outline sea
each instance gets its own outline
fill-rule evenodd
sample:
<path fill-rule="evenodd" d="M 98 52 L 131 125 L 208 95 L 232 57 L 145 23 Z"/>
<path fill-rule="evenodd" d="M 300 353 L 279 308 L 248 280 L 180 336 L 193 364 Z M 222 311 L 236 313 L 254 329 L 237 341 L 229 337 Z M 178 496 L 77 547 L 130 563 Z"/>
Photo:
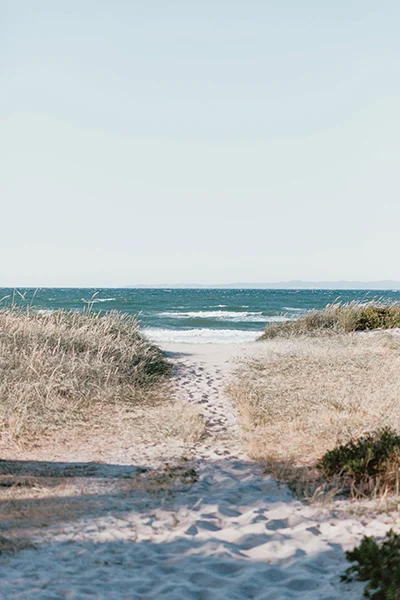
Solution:
<path fill-rule="evenodd" d="M 19 289 L 0 288 L 0 307 L 12 304 L 44 311 L 64 309 L 71 310 L 83 310 L 88 307 L 97 312 L 120 311 L 137 317 L 143 332 L 148 338 L 157 343 L 239 343 L 257 340 L 268 323 L 293 320 L 313 309 L 321 309 L 330 303 L 359 301 L 363 303 L 378 299 L 385 301 L 400 301 L 400 290 L 374 290 L 270 289 L 199 289 L 97 288 L 59 288 Z"/>

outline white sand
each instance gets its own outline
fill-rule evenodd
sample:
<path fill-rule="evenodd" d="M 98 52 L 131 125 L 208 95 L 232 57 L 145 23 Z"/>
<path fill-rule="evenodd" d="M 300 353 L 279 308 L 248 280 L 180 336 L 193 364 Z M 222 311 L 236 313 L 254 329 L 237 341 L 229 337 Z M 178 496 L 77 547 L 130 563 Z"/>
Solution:
<path fill-rule="evenodd" d="M 390 519 L 335 516 L 322 508 L 306 506 L 292 498 L 288 489 L 263 474 L 262 468 L 243 454 L 236 414 L 223 392 L 232 366 L 232 358 L 243 352 L 256 352 L 256 347 L 168 345 L 167 349 L 177 366 L 177 395 L 182 401 L 197 404 L 206 421 L 208 435 L 200 446 L 186 450 L 188 468 L 194 467 L 199 475 L 198 481 L 192 484 L 186 482 L 170 491 L 153 492 L 134 489 L 124 493 L 119 485 L 137 473 L 137 466 L 154 467 L 160 464 L 160 448 L 130 449 L 112 458 L 116 466 L 92 466 L 101 508 L 88 510 L 80 519 L 73 516 L 63 522 L 34 530 L 37 548 L 20 551 L 13 556 L 0 555 L 0 600 L 108 599 L 227 600 L 304 598 L 308 600 L 361 599 L 362 585 L 340 583 L 340 577 L 347 565 L 343 552 L 353 547 L 365 535 L 382 536 L 390 526 Z M 111 474 L 117 483 L 108 483 Z M 169 458 L 174 454 L 163 448 Z"/>

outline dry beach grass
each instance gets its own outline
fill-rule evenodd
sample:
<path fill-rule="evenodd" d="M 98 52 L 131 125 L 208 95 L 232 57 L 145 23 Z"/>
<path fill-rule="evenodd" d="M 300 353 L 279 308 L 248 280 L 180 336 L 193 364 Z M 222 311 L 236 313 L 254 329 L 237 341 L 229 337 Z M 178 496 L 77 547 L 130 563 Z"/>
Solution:
<path fill-rule="evenodd" d="M 2 441 L 26 442 L 46 434 L 54 439 L 57 434 L 83 427 L 101 428 L 103 433 L 118 422 L 118 427 L 146 422 L 146 436 L 174 435 L 183 424 L 182 409 L 177 409 L 170 400 L 168 377 L 170 367 L 162 352 L 141 335 L 137 321 L 132 317 L 117 313 L 101 314 L 92 312 L 62 311 L 43 313 L 26 310 L 2 309 L 0 314 L 0 428 Z M 189 415 L 189 423 L 194 415 Z"/>
<path fill-rule="evenodd" d="M 60 311 L 41 313 L 32 310 L 4 309 L 0 311 L 0 459 L 0 530 L 7 531 L 28 527 L 35 523 L 40 526 L 54 520 L 69 520 L 100 506 L 98 496 L 100 490 L 126 487 L 120 464 L 129 465 L 133 453 L 146 462 L 146 449 L 150 448 L 147 454 L 160 456 L 160 463 L 168 461 L 168 451 L 162 460 L 163 451 L 170 449 L 173 456 L 183 453 L 186 447 L 198 441 L 204 433 L 204 423 L 196 409 L 173 398 L 171 367 L 164 354 L 141 334 L 135 318 L 117 313 L 102 314 L 90 312 Z M 151 475 L 151 486 L 158 485 L 158 478 Z M 160 470 L 170 472 L 171 467 L 166 465 Z"/>
<path fill-rule="evenodd" d="M 239 368 L 237 377 L 229 389 L 241 416 L 250 455 L 254 458 L 265 461 L 277 473 L 316 464 L 326 451 L 368 432 L 387 426 L 400 430 L 400 337 L 383 332 L 328 335 L 276 337 L 262 344 L 263 348 L 259 355 L 244 362 Z"/>

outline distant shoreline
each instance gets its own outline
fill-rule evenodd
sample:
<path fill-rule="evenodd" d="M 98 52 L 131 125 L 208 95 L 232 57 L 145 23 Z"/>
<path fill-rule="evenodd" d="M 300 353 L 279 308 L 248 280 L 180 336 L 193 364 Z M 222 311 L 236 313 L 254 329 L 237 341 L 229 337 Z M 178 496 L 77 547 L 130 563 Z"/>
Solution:
<path fill-rule="evenodd" d="M 317 282 L 295 281 L 268 283 L 243 283 L 219 284 L 150 284 L 152 285 L 141 284 L 128 286 L 120 289 L 231 289 L 235 290 L 248 289 L 283 290 L 347 290 L 368 291 L 372 290 L 377 291 L 400 290 L 400 282 L 396 281 L 384 280 L 385 281 L 368 282 L 346 281 L 325 281 Z"/>
<path fill-rule="evenodd" d="M 287 290 L 307 290 L 311 291 L 315 290 L 322 291 L 328 290 L 341 291 L 400 291 L 400 281 L 389 280 L 365 282 L 359 281 L 332 281 L 310 282 L 298 280 L 300 281 L 275 282 L 271 283 L 249 283 L 209 284 L 199 284 L 195 283 L 185 284 L 181 283 L 175 284 L 168 283 L 158 284 L 142 284 L 118 286 L 114 285 L 32 285 L 0 285 L 0 290 L 43 290 L 47 289 L 62 290 L 123 290 L 146 289 L 152 290 L 173 289 L 191 290 L 196 289 L 201 289 L 205 290 L 209 289 L 250 290 L 274 290 L 278 291 Z"/>

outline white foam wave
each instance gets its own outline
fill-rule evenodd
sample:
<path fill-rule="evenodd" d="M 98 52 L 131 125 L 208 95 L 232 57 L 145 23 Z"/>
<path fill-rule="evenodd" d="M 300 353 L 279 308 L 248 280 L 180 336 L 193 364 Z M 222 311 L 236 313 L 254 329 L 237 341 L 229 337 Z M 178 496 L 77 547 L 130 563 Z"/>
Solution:
<path fill-rule="evenodd" d="M 90 304 L 106 302 L 114 301 L 117 299 L 115 298 L 96 298 L 91 300 L 87 300 L 82 298 L 82 301 L 85 303 Z"/>
<path fill-rule="evenodd" d="M 263 323 L 267 322 L 284 321 L 291 320 L 290 317 L 281 315 L 277 316 L 265 316 L 260 312 L 236 311 L 227 311 L 219 310 L 217 311 L 198 311 L 178 312 L 168 311 L 159 313 L 159 316 L 164 317 L 178 319 L 212 319 L 218 321 L 247 322 L 259 322 Z"/>
<path fill-rule="evenodd" d="M 303 308 L 290 307 L 284 306 L 283 309 L 286 310 L 293 312 L 307 312 L 307 309 Z"/>
<path fill-rule="evenodd" d="M 291 321 L 296 320 L 294 319 L 296 318 L 285 315 L 278 315 L 274 316 L 264 317 L 264 322 L 282 322 Z"/>
<path fill-rule="evenodd" d="M 175 330 L 155 328 L 147 328 L 142 331 L 149 339 L 157 343 L 197 343 L 205 344 L 222 343 L 226 344 L 237 343 L 253 342 L 260 336 L 262 332 L 237 330 L 200 328 L 185 330 Z"/>

